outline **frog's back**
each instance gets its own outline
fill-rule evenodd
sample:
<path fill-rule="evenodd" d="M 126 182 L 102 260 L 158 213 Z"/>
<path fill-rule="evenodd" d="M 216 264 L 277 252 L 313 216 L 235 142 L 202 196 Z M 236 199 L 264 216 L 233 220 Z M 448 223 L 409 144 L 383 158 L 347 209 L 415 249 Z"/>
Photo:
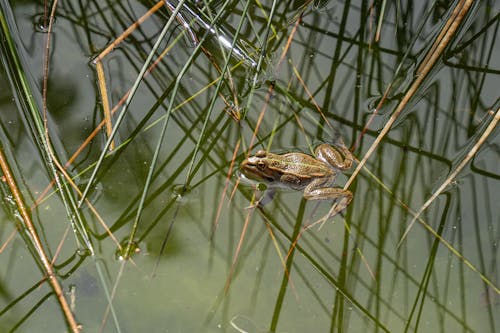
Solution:
<path fill-rule="evenodd" d="M 312 156 L 302 153 L 289 153 L 281 156 L 281 159 L 277 162 L 281 164 L 280 167 L 287 172 L 306 178 L 312 178 L 323 177 L 328 176 L 334 173 L 334 170 L 327 164 L 317 159 Z"/>

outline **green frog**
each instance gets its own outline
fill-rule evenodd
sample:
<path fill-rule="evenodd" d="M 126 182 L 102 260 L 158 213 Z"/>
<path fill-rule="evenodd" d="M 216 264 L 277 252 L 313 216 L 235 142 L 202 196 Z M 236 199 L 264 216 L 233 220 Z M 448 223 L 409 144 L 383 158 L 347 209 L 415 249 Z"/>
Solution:
<path fill-rule="evenodd" d="M 258 204 L 262 205 L 271 200 L 276 188 L 283 188 L 303 191 L 304 198 L 308 200 L 337 200 L 337 207 L 330 216 L 334 215 L 346 208 L 352 199 L 352 192 L 334 186 L 335 179 L 338 173 L 350 168 L 353 162 L 353 157 L 350 151 L 343 145 L 335 145 L 321 144 L 315 148 L 315 157 L 304 153 L 296 152 L 281 154 L 273 154 L 259 149 L 256 154 L 245 159 L 240 165 L 240 172 L 247 178 L 267 185 L 268 193 Z"/>

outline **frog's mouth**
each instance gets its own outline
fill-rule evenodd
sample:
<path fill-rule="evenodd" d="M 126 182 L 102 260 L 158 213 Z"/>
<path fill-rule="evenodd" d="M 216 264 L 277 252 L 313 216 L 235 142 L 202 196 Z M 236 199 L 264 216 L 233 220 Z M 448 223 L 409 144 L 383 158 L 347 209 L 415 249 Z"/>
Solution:
<path fill-rule="evenodd" d="M 241 183 L 250 186 L 254 187 L 259 190 L 261 191 L 265 191 L 268 187 L 264 182 L 250 178 L 243 173 L 239 170 L 238 169 L 235 174 L 239 179 Z"/>
<path fill-rule="evenodd" d="M 242 183 L 251 185 L 255 185 L 257 182 L 256 180 L 252 179 L 247 176 L 242 172 L 239 170 L 238 169 L 235 173 L 235 174 L 239 179 Z"/>
<path fill-rule="evenodd" d="M 248 179 L 258 183 L 273 183 L 275 179 L 264 172 L 258 167 L 256 163 L 252 163 L 249 161 L 245 163 L 245 161 L 241 164 L 240 169 L 240 171 L 241 175 Z M 245 170 L 249 170 L 246 173 Z"/>

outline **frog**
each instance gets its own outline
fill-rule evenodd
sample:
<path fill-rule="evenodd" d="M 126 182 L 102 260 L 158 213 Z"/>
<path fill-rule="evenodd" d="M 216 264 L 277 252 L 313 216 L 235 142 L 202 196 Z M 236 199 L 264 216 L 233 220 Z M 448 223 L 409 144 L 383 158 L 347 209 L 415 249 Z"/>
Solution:
<path fill-rule="evenodd" d="M 240 171 L 243 177 L 266 185 L 267 196 L 265 196 L 256 204 L 262 206 L 273 199 L 275 189 L 280 188 L 303 191 L 303 197 L 307 200 L 333 200 L 337 202 L 337 206 L 330 216 L 337 214 L 346 208 L 353 198 L 352 192 L 335 186 L 335 180 L 338 174 L 349 169 L 353 163 L 353 156 L 349 149 L 342 144 L 334 145 L 324 143 L 317 146 L 314 151 L 314 156 L 300 152 L 292 152 L 281 154 L 277 154 L 261 150 L 243 160 L 240 165 Z"/>

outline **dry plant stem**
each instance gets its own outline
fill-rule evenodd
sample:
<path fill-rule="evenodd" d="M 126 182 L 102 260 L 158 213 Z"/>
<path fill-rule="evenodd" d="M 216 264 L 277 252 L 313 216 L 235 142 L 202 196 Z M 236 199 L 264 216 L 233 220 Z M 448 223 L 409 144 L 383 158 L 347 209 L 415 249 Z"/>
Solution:
<path fill-rule="evenodd" d="M 152 15 L 156 11 L 163 6 L 164 2 L 160 1 L 123 32 L 118 38 L 105 48 L 105 50 L 98 55 L 93 61 L 96 67 L 98 77 L 99 87 L 99 91 L 102 99 L 104 118 L 106 126 L 106 133 L 109 138 L 112 132 L 112 126 L 110 106 L 107 89 L 106 86 L 106 82 L 102 64 L 102 59 L 108 54 L 119 44 L 132 33 L 135 29 Z M 115 144 L 113 140 L 109 146 L 109 150 L 114 150 Z"/>
<path fill-rule="evenodd" d="M 364 166 L 381 141 L 389 131 L 391 127 L 410 100 L 417 92 L 427 75 L 435 64 L 454 35 L 471 6 L 474 0 L 465 0 L 460 2 L 457 6 L 460 10 L 459 14 L 455 16 L 451 16 L 449 20 L 451 22 L 449 26 L 444 26 L 447 28 L 445 33 L 439 35 L 439 39 L 436 39 L 434 46 L 428 52 L 428 54 L 425 59 L 427 61 L 421 65 L 419 69 L 418 74 L 392 115 L 374 142 L 363 157 L 344 187 L 347 190 L 359 172 Z M 333 211 L 331 210 L 328 215 Z"/>
<path fill-rule="evenodd" d="M 268 89 L 268 93 L 266 94 L 265 101 L 256 124 L 254 132 L 251 138 L 251 140 L 249 146 L 249 150 L 251 150 L 255 141 L 257 136 L 258 130 L 262 122 L 271 98 L 272 97 L 272 93 L 274 89 L 274 84 L 270 84 L 269 88 Z"/>
<path fill-rule="evenodd" d="M 458 25 L 467 12 L 462 12 L 465 1 L 462 0 L 453 10 L 449 18 L 445 23 L 439 34 L 436 39 L 436 40 L 428 51 L 424 59 L 419 67 L 416 72 L 418 76 L 423 72 L 426 65 L 430 60 L 431 56 L 437 51 L 441 43 L 447 44 L 452 36 L 448 34 L 449 30 L 454 27 L 451 25 L 455 23 L 455 20 L 459 20 Z"/>
<path fill-rule="evenodd" d="M 401 238 L 400 242 L 398 243 L 398 247 L 400 246 L 406 237 L 412 227 L 424 210 L 428 208 L 431 204 L 444 190 L 457 176 L 458 174 L 465 166 L 470 160 L 477 152 L 481 146 L 495 128 L 497 124 L 500 119 L 500 109 L 498 109 L 494 117 L 488 126 L 475 145 L 471 149 L 465 157 L 451 174 L 447 178 L 442 184 L 432 195 L 417 212 L 414 216 L 412 220 Z"/>
<path fill-rule="evenodd" d="M 102 62 L 98 62 L 95 64 L 98 77 L 98 84 L 100 93 L 102 100 L 103 109 L 104 117 L 104 121 L 106 125 L 106 133 L 109 138 L 112 132 L 112 124 L 110 106 L 106 85 L 105 75 L 103 69 Z M 110 145 L 110 151 L 114 150 L 115 146 L 114 139 Z"/>
<path fill-rule="evenodd" d="M 164 1 L 160 1 L 149 10 L 141 17 L 124 31 L 119 37 L 106 47 L 104 51 L 99 54 L 93 61 L 94 65 L 101 61 L 108 54 L 118 45 L 125 39 L 146 20 L 160 8 L 164 5 Z"/>
<path fill-rule="evenodd" d="M 302 22 L 302 17 L 299 17 L 296 21 L 292 30 L 288 38 L 282 53 L 279 59 L 278 63 L 276 67 L 276 71 L 278 72 L 281 65 L 289 49 L 295 35 L 301 22 Z"/>
<path fill-rule="evenodd" d="M 110 296 L 110 300 L 111 300 L 108 304 L 102 318 L 100 327 L 99 332 L 100 333 L 104 332 L 105 326 L 108 318 L 111 311 L 111 302 L 114 298 L 115 297 L 118 286 L 118 282 L 120 281 L 124 271 L 125 265 L 128 261 L 124 260 L 125 261 L 122 261 L 112 290 Z"/>
<path fill-rule="evenodd" d="M 228 201 L 231 202 L 235 195 L 237 190 L 237 188 L 240 182 L 240 178 L 238 177 L 235 183 L 235 185 L 229 197 Z"/>
<path fill-rule="evenodd" d="M 228 170 L 224 188 L 220 199 L 216 215 L 216 217 L 213 223 L 211 232 L 210 237 L 211 240 L 213 240 L 214 235 L 219 223 L 220 216 L 221 214 L 224 201 L 227 191 L 229 187 L 229 183 L 231 179 L 231 176 L 233 172 L 234 165 L 236 161 L 236 157 L 238 153 L 241 140 L 238 140 L 235 147 L 233 151 L 233 154 L 230 165 Z"/>
<path fill-rule="evenodd" d="M 2 150 L 0 148 L 0 166 L 4 174 L 7 183 L 13 196 L 20 214 L 23 220 L 24 226 L 27 230 L 31 240 L 39 256 L 45 274 L 55 294 L 70 328 L 72 332 L 80 332 L 79 327 L 70 308 L 70 307 L 63 295 L 62 288 L 57 279 L 54 271 L 52 268 L 50 260 L 44 250 L 42 245 L 27 209 L 21 194 L 18 188 Z"/>
<path fill-rule="evenodd" d="M 25 226 L 28 230 L 32 242 L 38 254 L 44 270 L 50 284 L 59 302 L 70 329 L 74 332 L 79 332 L 80 328 L 76 321 L 69 305 L 63 295 L 62 289 L 57 279 L 51 263 L 43 248 L 39 238 L 24 203 L 24 201 L 19 191 L 2 151 L 0 151 L 0 159 L 1 167 L 4 173 L 22 218 Z M 44 58 L 44 75 L 42 95 L 43 101 L 43 110 L 45 133 L 45 145 L 50 154 L 50 158 L 53 162 L 57 162 L 52 150 L 50 143 L 47 124 L 47 93 L 48 83 L 49 63 L 50 45 L 53 23 L 58 0 L 55 0 L 52 5 L 52 8 L 49 20 Z M 55 175 L 57 178 L 57 171 Z"/>
<path fill-rule="evenodd" d="M 13 230 L 7 238 L 3 245 L 1 246 L 0 247 L 0 254 L 3 253 L 3 252 L 8 245 L 14 238 L 17 235 L 18 231 L 15 227 Z"/>
<path fill-rule="evenodd" d="M 70 230 L 71 230 L 71 226 L 72 225 L 68 224 L 65 230 L 57 247 L 54 253 L 53 257 L 51 261 L 51 265 L 54 265 L 57 259 L 58 255 L 59 255 L 66 240 Z"/>
<path fill-rule="evenodd" d="M 311 92 L 302 78 L 299 72 L 290 60 L 290 64 L 295 75 L 309 97 L 310 100 L 313 104 L 320 115 L 328 126 L 332 129 L 334 128 L 321 110 L 320 106 L 319 106 Z"/>
<path fill-rule="evenodd" d="M 250 220 L 251 214 L 252 216 L 250 209 L 246 217 L 243 228 L 241 232 L 239 241 L 235 251 L 230 269 L 230 270 L 227 277 L 226 282 L 224 289 L 224 293 L 227 294 L 228 291 L 231 283 L 232 277 L 232 276 L 234 272 L 241 248 L 243 244 L 244 239 Z"/>
<path fill-rule="evenodd" d="M 76 191 L 81 198 L 82 194 L 65 169 L 71 162 L 66 163 L 65 167 L 62 166 L 53 152 L 50 142 L 50 138 L 48 130 L 47 117 L 47 110 L 46 99 L 48 82 L 49 64 L 50 39 L 52 30 L 52 25 L 56 7 L 57 7 L 57 0 L 53 4 L 49 24 L 46 45 L 45 62 L 44 64 L 45 68 L 44 72 L 45 72 L 43 84 L 43 105 L 44 115 L 45 137 L 48 152 L 51 160 L 57 168 L 64 176 L 65 178 Z M 93 205 L 86 199 L 84 199 L 105 230 L 120 248 L 118 240 L 113 235 Z M 49 185 L 44 193 L 56 182 L 58 182 L 58 179 L 54 179 Z"/>

